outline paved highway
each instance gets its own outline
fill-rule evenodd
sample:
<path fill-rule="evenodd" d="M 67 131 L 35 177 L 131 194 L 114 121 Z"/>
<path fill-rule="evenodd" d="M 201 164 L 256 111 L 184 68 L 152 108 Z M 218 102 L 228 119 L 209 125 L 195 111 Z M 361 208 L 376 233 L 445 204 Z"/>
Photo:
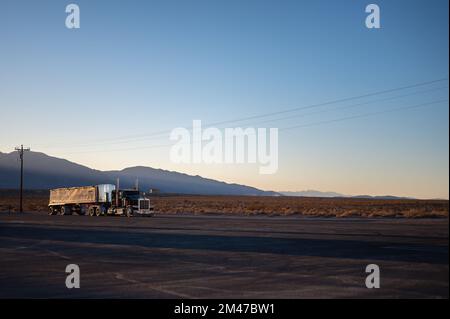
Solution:
<path fill-rule="evenodd" d="M 448 241 L 448 219 L 421 220 L 393 219 L 338 219 L 259 217 L 201 216 L 157 216 L 150 218 L 67 216 L 49 216 L 37 213 L 9 214 L 0 214 L 0 297 L 65 298 L 375 298 L 449 298 Z M 381 269 L 381 289 L 367 289 L 365 285 L 365 266 L 376 263 Z M 67 264 L 77 264 L 80 268 L 82 286 L 78 289 L 67 289 L 65 285 Z"/>

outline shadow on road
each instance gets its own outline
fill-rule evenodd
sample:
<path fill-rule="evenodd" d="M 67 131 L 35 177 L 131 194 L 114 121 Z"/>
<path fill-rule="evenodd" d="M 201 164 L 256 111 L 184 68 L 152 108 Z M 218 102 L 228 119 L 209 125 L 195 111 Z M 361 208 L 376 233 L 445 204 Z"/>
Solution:
<path fill-rule="evenodd" d="M 358 240 L 287 238 L 209 235 L 132 232 L 104 230 L 73 229 L 69 228 L 59 229 L 48 227 L 41 227 L 14 225 L 1 225 L 0 230 L 0 236 L 32 240 L 44 240 L 78 243 L 125 245 L 137 247 L 182 249 L 261 253 L 300 256 L 332 257 L 339 258 L 421 262 L 436 264 L 448 264 L 448 245 L 413 244 L 390 242 L 371 242 Z"/>

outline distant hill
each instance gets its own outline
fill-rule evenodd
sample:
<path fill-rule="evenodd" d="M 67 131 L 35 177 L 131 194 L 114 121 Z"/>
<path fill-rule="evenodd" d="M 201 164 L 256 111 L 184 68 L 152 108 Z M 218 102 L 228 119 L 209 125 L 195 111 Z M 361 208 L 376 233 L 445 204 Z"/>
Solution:
<path fill-rule="evenodd" d="M 400 197 L 388 195 L 382 196 L 360 195 L 355 196 L 342 194 L 334 192 L 323 192 L 315 190 L 307 190 L 303 191 L 294 191 L 296 192 L 288 191 L 284 191 L 278 192 L 285 196 L 309 197 L 316 197 L 331 198 L 336 197 L 349 198 L 372 199 L 412 199 L 414 198 L 408 197 Z"/>
<path fill-rule="evenodd" d="M 286 191 L 278 192 L 283 195 L 288 196 L 309 197 L 346 197 L 346 195 L 334 192 L 323 192 L 315 190 L 307 190 L 303 191 L 295 191 L 297 192 L 290 191 Z"/>
<path fill-rule="evenodd" d="M 355 196 L 350 196 L 351 198 L 374 199 L 390 199 L 394 200 L 399 199 L 414 199 L 416 198 L 408 197 L 401 197 L 388 195 L 380 196 L 362 195 L 359 195 Z"/>
<path fill-rule="evenodd" d="M 38 152 L 26 152 L 24 170 L 25 177 L 24 188 L 29 189 L 45 189 L 98 184 L 105 183 L 115 183 L 116 177 L 120 178 L 121 187 L 132 187 L 135 183 L 136 178 L 139 178 L 139 185 L 141 190 L 147 190 L 154 187 L 165 193 L 171 193 L 225 195 L 240 195 L 275 196 L 280 194 L 273 192 L 260 190 L 256 188 L 243 185 L 227 183 L 197 176 L 193 176 L 181 173 L 148 167 L 132 167 L 117 171 L 100 171 L 62 159 L 54 157 Z M 18 186 L 20 164 L 18 160 L 17 152 L 5 153 L 0 153 L 0 188 L 14 188 Z"/>

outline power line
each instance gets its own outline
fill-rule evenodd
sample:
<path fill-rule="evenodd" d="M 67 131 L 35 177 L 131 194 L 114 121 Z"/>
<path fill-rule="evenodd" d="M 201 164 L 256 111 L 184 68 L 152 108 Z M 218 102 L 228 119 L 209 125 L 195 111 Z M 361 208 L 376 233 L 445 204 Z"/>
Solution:
<path fill-rule="evenodd" d="M 215 125 L 226 124 L 226 123 L 238 121 L 238 122 L 250 119 L 253 119 L 288 113 L 306 109 L 309 109 L 323 106 L 345 102 L 353 100 L 360 99 L 377 95 L 391 93 L 396 91 L 408 89 L 422 86 L 440 82 L 449 80 L 447 78 L 441 79 L 419 83 L 411 85 L 384 90 L 361 95 L 352 97 L 333 100 L 326 102 L 299 107 L 294 108 L 285 110 L 262 114 L 260 115 L 252 116 L 245 118 L 238 119 L 219 122 L 210 125 Z"/>
<path fill-rule="evenodd" d="M 381 102 L 389 101 L 402 98 L 416 95 L 440 90 L 449 88 L 446 86 L 444 87 L 434 88 L 432 89 L 409 93 L 408 94 L 398 95 L 392 97 L 380 99 L 373 100 L 365 102 L 347 105 L 340 107 L 312 112 L 294 115 L 274 119 L 270 119 L 262 121 L 258 121 L 257 124 L 272 122 L 283 120 L 296 118 L 319 114 L 328 112 L 333 111 L 348 109 L 360 106 L 365 105 Z"/>
<path fill-rule="evenodd" d="M 366 113 L 353 116 L 346 117 L 324 121 L 310 123 L 288 127 L 280 128 L 279 131 L 284 131 L 293 129 L 298 128 L 320 125 L 337 122 L 354 119 L 367 117 L 389 113 L 402 110 L 406 110 L 413 109 L 436 104 L 443 102 L 447 102 L 449 99 L 444 99 L 425 103 L 418 104 L 410 106 L 402 107 L 376 112 Z M 137 147 L 117 149 L 94 151 L 97 152 L 109 152 L 128 151 L 146 149 L 169 147 L 173 146 L 173 144 L 162 144 L 158 145 L 153 145 Z M 65 154 L 75 154 L 90 153 L 93 151 L 81 151 L 77 152 L 70 152 Z"/>
<path fill-rule="evenodd" d="M 443 102 L 448 102 L 448 99 L 443 99 L 445 100 L 440 100 L 434 101 L 427 103 L 423 103 L 411 106 L 403 107 L 396 108 L 387 110 L 362 114 L 346 117 L 335 119 L 324 121 L 300 125 L 297 125 L 289 127 L 281 128 L 280 131 L 282 131 L 299 128 L 325 124 L 337 122 L 354 119 L 368 117 L 383 114 L 389 113 L 402 110 L 406 110 L 413 109 L 440 103 Z"/>
<path fill-rule="evenodd" d="M 23 167 L 24 151 L 30 151 L 30 148 L 24 148 L 22 144 L 20 147 L 16 147 L 15 150 L 19 152 L 19 156 L 21 164 L 20 173 L 20 206 L 19 210 L 22 214 L 23 210 Z"/>
<path fill-rule="evenodd" d="M 393 100 L 401 98 L 406 97 L 427 93 L 444 89 L 448 89 L 448 85 L 443 87 L 434 88 L 415 92 L 413 92 L 386 98 L 373 100 L 356 104 L 346 105 L 342 107 L 337 107 L 330 109 L 301 114 L 278 118 L 274 119 L 270 119 L 262 121 L 258 121 L 256 124 L 279 121 L 282 120 L 295 118 L 318 114 L 327 112 L 352 108 L 359 106 L 380 102 Z M 111 142 L 106 144 L 112 145 L 123 144 L 125 143 L 136 142 L 151 140 L 154 140 L 156 136 L 152 137 L 154 138 L 150 137 L 137 139 L 133 139 L 133 141 L 127 141 Z M 98 145 L 97 143 L 92 144 L 77 145 L 67 146 L 66 148 L 94 147 Z M 164 134 L 164 137 L 167 137 L 167 134 Z M 205 126 L 209 126 L 207 123 Z M 244 125 L 249 125 L 248 123 Z"/>
<path fill-rule="evenodd" d="M 427 93 L 444 89 L 448 89 L 448 85 L 443 87 L 441 87 L 403 94 L 381 99 L 377 99 L 360 103 L 345 105 L 341 107 L 335 107 L 335 108 L 300 114 L 294 115 L 278 118 L 261 121 L 250 123 L 244 125 L 254 124 L 258 125 L 263 123 L 272 122 L 283 120 L 290 119 L 323 113 L 333 111 L 348 109 L 364 105 L 393 100 L 411 96 Z M 86 146 L 74 146 L 69 148 L 88 147 L 94 147 L 97 145 L 90 145 Z M 110 143 L 110 145 L 130 143 L 122 141 L 123 142 Z M 164 147 L 169 144 L 163 144 L 161 145 L 152 145 L 155 147 Z M 141 139 L 138 141 L 146 141 L 152 138 L 146 138 L 145 139 Z M 207 124 L 203 126 L 208 126 Z M 135 140 L 134 142 L 139 142 Z M 88 150 L 85 152 L 89 152 Z"/>
<path fill-rule="evenodd" d="M 212 123 L 205 124 L 205 126 L 216 126 L 235 122 L 239 122 L 272 116 L 275 115 L 284 114 L 309 109 L 355 100 L 373 96 L 385 94 L 419 87 L 446 81 L 449 79 L 447 77 L 435 80 L 417 83 L 410 85 L 393 88 L 355 96 L 333 100 L 325 102 L 292 108 L 284 110 L 261 114 L 247 117 L 239 118 Z M 165 130 L 147 134 L 131 135 L 113 138 L 101 139 L 94 143 L 90 143 L 78 144 L 78 147 L 83 147 L 94 146 L 107 143 L 114 144 L 126 143 L 150 137 L 163 136 L 169 134 L 172 130 Z M 56 146 L 46 146 L 50 148 L 59 148 Z M 67 143 L 65 143 L 63 148 L 67 148 Z M 77 147 L 76 145 L 72 145 L 73 147 Z M 122 143 L 117 141 L 122 140 Z M 46 145 L 40 145 L 44 147 Z"/>

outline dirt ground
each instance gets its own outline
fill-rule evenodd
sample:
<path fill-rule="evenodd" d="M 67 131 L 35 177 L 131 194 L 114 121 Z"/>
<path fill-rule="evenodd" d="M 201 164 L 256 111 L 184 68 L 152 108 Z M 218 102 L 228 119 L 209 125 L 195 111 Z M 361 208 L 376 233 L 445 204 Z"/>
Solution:
<path fill-rule="evenodd" d="M 215 196 L 176 195 L 172 196 L 154 196 L 150 198 L 157 212 L 165 214 L 212 215 L 221 215 L 225 214 L 250 216 L 254 215 L 271 216 L 305 216 L 328 217 L 380 217 L 403 218 L 448 218 L 449 212 L 449 200 L 415 200 L 403 199 L 399 200 L 383 199 L 337 198 L 284 197 L 234 196 Z M 34 212 L 47 212 L 48 198 L 48 190 L 25 191 L 24 198 L 24 210 Z M 0 212 L 17 211 L 19 200 L 18 192 L 14 190 L 0 190 Z"/>

